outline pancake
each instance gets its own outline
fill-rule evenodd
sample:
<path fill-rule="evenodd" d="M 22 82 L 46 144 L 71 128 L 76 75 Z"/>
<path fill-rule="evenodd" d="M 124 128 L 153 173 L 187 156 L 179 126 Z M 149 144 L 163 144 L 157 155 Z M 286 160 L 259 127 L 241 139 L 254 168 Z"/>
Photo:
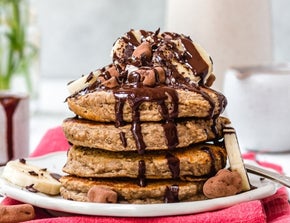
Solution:
<path fill-rule="evenodd" d="M 199 144 L 201 145 L 194 146 L 184 149 L 179 149 L 172 151 L 154 151 L 140 155 L 135 152 L 109 152 L 104 150 L 73 146 L 69 151 L 67 161 L 63 169 L 64 172 L 81 177 L 104 177 L 108 178 L 117 177 L 139 178 L 140 180 L 153 179 L 164 179 L 179 178 L 187 180 L 197 177 L 206 177 L 214 175 L 221 169 L 225 167 L 227 158 L 226 152 L 224 148 L 207 144 Z M 142 177 L 139 173 L 142 172 Z"/>
<path fill-rule="evenodd" d="M 176 89 L 163 86 L 164 87 L 146 88 L 144 87 L 140 90 L 139 88 L 135 89 L 135 93 L 131 88 L 129 93 L 125 89 L 111 90 L 99 90 L 87 93 L 80 92 L 80 93 L 67 98 L 67 102 L 70 110 L 81 117 L 91 120 L 101 122 L 115 122 L 117 118 L 116 115 L 116 107 L 120 106 L 120 99 L 118 95 L 122 95 L 127 98 L 122 106 L 122 110 L 118 112 L 122 113 L 122 119 L 127 122 L 132 122 L 132 107 L 135 106 L 134 98 L 142 98 L 142 94 L 147 97 L 138 107 L 138 111 L 140 112 L 140 121 L 156 121 L 165 120 L 161 113 L 161 107 L 158 103 L 158 100 L 164 101 L 166 106 L 170 112 L 173 112 L 173 108 L 177 102 L 173 95 L 176 94 L 176 98 L 178 98 L 178 117 L 188 117 L 205 118 L 220 114 L 226 105 L 226 98 L 221 94 L 211 89 L 203 87 L 198 88 L 187 87 L 187 89 Z M 161 92 L 164 92 L 165 98 L 153 98 Z M 131 100 L 130 99 L 127 94 L 135 94 Z M 147 99 L 150 95 L 152 93 L 152 99 Z"/>
<path fill-rule="evenodd" d="M 177 148 L 186 147 L 192 144 L 219 139 L 223 136 L 222 129 L 225 124 L 229 123 L 228 119 L 221 117 L 219 117 L 215 120 L 196 119 L 180 120 L 173 126 L 176 126 L 176 138 L 175 134 L 171 133 L 170 137 L 166 135 L 165 130 L 166 130 L 163 124 L 158 122 L 148 122 L 140 124 L 142 139 L 144 141 L 145 145 L 143 149 L 147 151 L 152 150 L 167 150 L 170 146 L 170 142 L 167 141 L 177 138 L 175 144 L 172 146 Z M 111 151 L 136 151 L 141 149 L 137 147 L 137 140 L 136 140 L 132 130 L 132 126 L 129 124 L 123 126 L 117 127 L 112 123 L 105 123 L 95 122 L 83 119 L 73 118 L 67 118 L 62 124 L 63 130 L 68 141 L 75 145 L 80 146 L 94 148 L 99 148 Z"/>
<path fill-rule="evenodd" d="M 98 186 L 108 188 L 116 192 L 118 196 L 118 203 L 150 204 L 155 203 L 168 203 L 172 202 L 185 201 L 193 201 L 202 200 L 206 199 L 202 192 L 203 185 L 205 180 L 201 178 L 191 182 L 187 182 L 174 180 L 160 180 L 152 181 L 148 182 L 147 187 L 140 187 L 135 183 L 129 180 L 123 179 L 103 179 L 83 178 L 72 176 L 65 176 L 60 179 L 62 186 L 60 190 L 61 195 L 66 199 L 85 202 L 89 202 L 87 194 L 90 188 L 94 186 Z"/>

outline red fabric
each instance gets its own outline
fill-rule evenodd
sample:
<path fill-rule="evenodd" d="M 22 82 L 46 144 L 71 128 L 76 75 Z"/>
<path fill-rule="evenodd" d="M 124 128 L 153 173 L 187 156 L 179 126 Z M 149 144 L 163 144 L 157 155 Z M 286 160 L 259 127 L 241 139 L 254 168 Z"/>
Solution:
<path fill-rule="evenodd" d="M 287 190 L 282 186 L 274 195 L 261 200 L 256 200 L 239 204 L 220 210 L 209 212 L 207 212 L 191 215 L 162 217 L 142 218 L 103 217 L 95 216 L 77 216 L 77 215 L 62 217 L 53 217 L 50 213 L 43 209 L 36 207 L 36 219 L 32 221 L 29 221 L 29 223 L 77 223 L 85 222 L 90 223 L 111 223 L 118 222 L 123 223 L 132 222 L 141 223 L 150 221 L 152 223 L 170 222 L 191 223 L 197 222 L 214 223 L 222 223 L 226 222 L 237 223 L 261 223 L 263 222 L 278 223 L 290 222 L 290 207 L 288 201 L 288 197 Z M 56 127 L 56 128 L 49 130 L 44 136 L 35 150 L 30 156 L 38 156 L 57 151 L 65 151 L 70 147 L 60 127 Z M 2 203 L 5 205 L 13 205 L 21 203 L 10 198 L 5 198 Z M 281 167 L 277 165 L 268 163 L 259 163 L 261 164 L 281 172 Z M 243 158 L 255 160 L 255 154 L 245 154 Z"/>
<path fill-rule="evenodd" d="M 59 151 L 67 151 L 69 148 L 70 147 L 67 140 L 66 139 L 61 127 L 55 127 L 55 128 L 48 130 L 34 151 L 30 156 L 33 157 L 44 155 L 48 153 Z"/>

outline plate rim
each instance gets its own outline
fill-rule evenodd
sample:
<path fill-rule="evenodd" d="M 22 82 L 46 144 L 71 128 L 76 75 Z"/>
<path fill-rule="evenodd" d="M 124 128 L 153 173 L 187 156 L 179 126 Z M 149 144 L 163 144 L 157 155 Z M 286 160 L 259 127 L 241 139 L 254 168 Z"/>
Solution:
<path fill-rule="evenodd" d="M 32 193 L 18 186 L 14 185 L 1 177 L 5 165 L 0 168 L 0 191 L 6 196 L 25 203 L 29 203 L 35 206 L 59 212 L 87 215 L 100 216 L 123 217 L 147 217 L 170 216 L 192 214 L 216 210 L 229 207 L 239 203 L 257 200 L 273 195 L 277 189 L 277 185 L 273 182 L 266 179 L 261 182 L 261 186 L 255 189 L 231 196 L 205 200 L 185 202 L 161 204 L 114 204 L 94 203 L 74 201 L 64 199 L 60 196 L 51 196 L 40 193 Z M 31 162 L 45 160 L 55 157 L 60 157 L 67 153 L 65 151 L 59 151 L 46 154 L 41 156 L 25 158 L 27 161 Z M 249 174 L 253 177 L 258 177 L 257 175 Z"/>

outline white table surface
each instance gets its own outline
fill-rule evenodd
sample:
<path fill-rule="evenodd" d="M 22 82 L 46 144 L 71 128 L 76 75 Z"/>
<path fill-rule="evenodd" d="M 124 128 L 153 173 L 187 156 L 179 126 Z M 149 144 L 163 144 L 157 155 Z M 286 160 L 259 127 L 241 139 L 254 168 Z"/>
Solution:
<path fill-rule="evenodd" d="M 65 88 L 66 84 L 69 81 L 60 79 L 61 80 L 55 81 L 46 80 L 41 86 L 40 99 L 38 103 L 38 108 L 35 112 L 31 114 L 30 123 L 30 153 L 34 150 L 48 129 L 53 128 L 60 125 L 64 119 L 74 115 L 67 109 L 67 105 L 64 101 L 67 95 L 67 92 Z M 282 166 L 283 170 L 286 175 L 290 176 L 290 151 L 285 153 L 258 153 L 256 157 L 257 160 L 262 161 L 273 163 Z M 240 152 L 245 153 L 249 151 L 247 151 L 243 150 Z M 0 201 L 2 199 L 0 196 Z"/>

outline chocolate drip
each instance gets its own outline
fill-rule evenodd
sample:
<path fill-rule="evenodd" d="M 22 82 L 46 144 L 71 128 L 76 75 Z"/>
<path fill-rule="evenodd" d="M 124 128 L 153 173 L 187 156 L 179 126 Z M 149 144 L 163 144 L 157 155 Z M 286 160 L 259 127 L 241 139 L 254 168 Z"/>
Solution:
<path fill-rule="evenodd" d="M 146 173 L 146 169 L 145 162 L 144 160 L 139 160 L 138 165 L 138 181 L 139 179 L 138 184 L 139 186 L 144 187 L 147 185 L 145 173 Z"/>
<path fill-rule="evenodd" d="M 123 147 L 126 148 L 127 146 L 127 140 L 124 132 L 120 132 L 119 135 L 120 133 L 120 138 L 122 142 Z"/>
<path fill-rule="evenodd" d="M 39 192 L 38 191 L 38 190 L 34 188 L 34 184 L 32 184 L 27 186 L 24 188 L 30 192 L 35 193 Z"/>
<path fill-rule="evenodd" d="M 62 176 L 60 174 L 54 173 L 50 173 L 50 176 L 56 180 L 59 181 Z"/>
<path fill-rule="evenodd" d="M 216 159 L 213 153 L 212 154 L 212 150 L 208 147 L 202 147 L 201 150 L 202 150 L 209 154 L 209 156 L 211 160 L 210 159 L 211 167 L 210 174 L 208 175 L 212 176 L 215 175 L 217 171 L 215 166 L 216 160 Z"/>
<path fill-rule="evenodd" d="M 172 154 L 168 152 L 166 155 L 167 162 L 170 170 L 172 174 L 172 178 L 176 179 L 177 178 L 180 176 L 180 161 L 177 157 Z"/>
<path fill-rule="evenodd" d="M 170 203 L 179 202 L 178 193 L 179 195 L 179 186 L 177 185 L 173 185 L 169 187 L 167 186 L 165 191 L 164 198 L 164 203 Z"/>
<path fill-rule="evenodd" d="M 143 87 L 136 88 L 124 88 L 116 90 L 114 94 L 116 101 L 115 107 L 116 117 L 116 123 L 115 121 L 117 127 L 124 125 L 125 123 L 123 116 L 123 108 L 127 99 L 132 111 L 132 122 L 131 129 L 139 154 L 144 154 L 146 146 L 143 137 L 141 130 L 140 113 L 139 109 L 140 105 L 144 102 L 157 102 L 160 107 L 160 112 L 165 122 L 163 126 L 167 143 L 169 149 L 174 149 L 178 144 L 178 139 L 176 127 L 174 120 L 178 115 L 178 98 L 177 94 L 175 90 L 167 87 L 159 87 L 155 88 Z M 172 107 L 171 112 L 165 104 L 165 100 L 168 98 L 168 94 L 171 98 Z"/>
<path fill-rule="evenodd" d="M 227 105 L 227 100 L 225 96 L 224 98 L 224 95 L 218 92 L 215 92 L 215 93 L 218 97 L 219 109 L 218 114 L 221 114 L 224 110 Z"/>
<path fill-rule="evenodd" d="M 162 125 L 164 130 L 165 136 L 167 143 L 168 149 L 172 150 L 176 148 L 176 147 L 179 143 L 177 131 L 175 121 L 174 121 L 178 116 L 178 98 L 177 94 L 175 90 L 168 91 L 168 92 L 172 100 L 173 108 L 170 114 L 164 100 L 158 103 L 161 109 L 161 114 L 165 123 Z"/>
<path fill-rule="evenodd" d="M 224 125 L 223 130 L 225 133 L 226 134 L 235 134 L 235 129 L 233 127 L 229 126 L 225 126 Z"/>
<path fill-rule="evenodd" d="M 28 173 L 32 176 L 38 176 L 38 175 L 35 171 L 31 170 L 33 171 L 28 171 Z"/>
<path fill-rule="evenodd" d="M 195 75 L 199 75 L 201 79 L 200 83 L 204 83 L 204 80 L 208 72 L 208 65 L 201 56 L 197 49 L 195 47 L 191 40 L 188 38 L 181 38 L 181 41 L 187 51 L 187 54 L 185 55 L 185 59 L 188 63 L 193 71 L 193 72 Z"/>
<path fill-rule="evenodd" d="M 211 127 L 211 129 L 215 136 L 215 138 L 217 138 L 218 134 L 217 124 L 217 120 L 219 116 L 220 115 L 214 115 L 212 120 L 213 120 Z M 216 139 L 214 140 L 216 141 Z"/>
<path fill-rule="evenodd" d="M 129 33 L 128 31 L 126 38 L 124 38 L 125 42 L 131 44 L 136 47 L 137 46 L 141 43 L 137 40 L 137 39 L 133 32 L 132 33 L 132 29 Z"/>
<path fill-rule="evenodd" d="M 143 134 L 142 136 L 141 129 L 140 120 L 138 119 L 139 120 L 134 120 L 132 124 L 131 130 L 133 134 L 134 139 L 138 150 L 139 155 L 140 154 L 144 154 L 145 152 L 146 145 L 143 139 Z"/>
<path fill-rule="evenodd" d="M 86 81 L 86 83 L 90 82 L 93 78 L 94 76 L 93 72 L 89 72 L 91 73 L 87 76 Z"/>
<path fill-rule="evenodd" d="M 204 91 L 201 88 L 200 90 L 199 88 L 198 93 L 202 95 L 205 100 L 207 100 L 210 105 L 209 115 L 208 118 L 213 118 L 215 109 L 215 103 L 213 99 Z"/>
<path fill-rule="evenodd" d="M 166 122 L 162 125 L 165 133 L 165 139 L 166 137 L 167 145 L 169 150 L 174 150 L 179 143 L 178 135 L 175 122 L 173 121 L 175 120 L 166 120 Z"/>
<path fill-rule="evenodd" d="M 20 163 L 25 164 L 26 164 L 26 160 L 24 158 L 20 158 L 19 161 Z"/>
<path fill-rule="evenodd" d="M 211 128 L 213 132 L 214 133 L 216 138 L 217 138 L 219 133 L 217 127 L 217 121 L 219 116 L 224 110 L 227 104 L 227 100 L 226 99 L 221 93 L 215 92 L 216 95 L 218 99 L 218 104 L 219 108 L 218 112 L 214 115 L 213 116 L 214 112 L 214 103 L 213 106 L 212 116 L 213 122 Z"/>
<path fill-rule="evenodd" d="M 116 100 L 115 107 L 115 112 L 116 118 L 115 123 L 116 127 L 124 126 L 125 124 L 125 122 L 123 118 L 123 110 L 126 100 L 127 95 L 125 93 L 125 95 L 121 93 L 116 92 L 114 95 Z"/>
<path fill-rule="evenodd" d="M 1 97 L 0 99 L 0 103 L 3 105 L 6 117 L 6 132 L 7 148 L 8 160 L 9 160 L 13 159 L 14 155 L 14 151 L 13 134 L 13 116 L 16 109 L 20 100 L 20 98 L 18 98 L 11 96 L 7 96 L 9 97 Z"/>
<path fill-rule="evenodd" d="M 222 152 L 221 151 L 217 152 L 219 153 L 219 156 L 221 160 L 221 168 L 224 168 L 226 165 L 226 160 Z"/>

